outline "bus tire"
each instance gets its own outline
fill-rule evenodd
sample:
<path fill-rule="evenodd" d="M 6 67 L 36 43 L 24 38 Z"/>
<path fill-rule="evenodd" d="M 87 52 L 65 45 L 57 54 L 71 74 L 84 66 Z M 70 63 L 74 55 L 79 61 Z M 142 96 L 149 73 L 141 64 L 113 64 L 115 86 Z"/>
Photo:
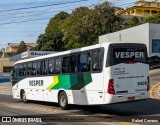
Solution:
<path fill-rule="evenodd" d="M 58 99 L 59 107 L 64 110 L 67 110 L 68 108 L 68 99 L 66 94 L 63 90 L 63 92 L 60 92 Z"/>
<path fill-rule="evenodd" d="M 24 103 L 27 103 L 28 102 L 26 98 L 26 94 L 24 90 L 22 90 L 21 94 L 21 98 Z"/>

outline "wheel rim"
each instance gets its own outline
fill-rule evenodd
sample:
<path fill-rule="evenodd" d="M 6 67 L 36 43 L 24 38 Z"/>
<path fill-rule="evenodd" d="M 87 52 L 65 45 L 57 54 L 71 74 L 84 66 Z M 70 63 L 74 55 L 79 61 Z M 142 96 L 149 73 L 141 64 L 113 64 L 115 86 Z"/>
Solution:
<path fill-rule="evenodd" d="M 62 95 L 60 101 L 62 106 L 64 107 L 66 104 L 66 99 L 64 95 Z"/>

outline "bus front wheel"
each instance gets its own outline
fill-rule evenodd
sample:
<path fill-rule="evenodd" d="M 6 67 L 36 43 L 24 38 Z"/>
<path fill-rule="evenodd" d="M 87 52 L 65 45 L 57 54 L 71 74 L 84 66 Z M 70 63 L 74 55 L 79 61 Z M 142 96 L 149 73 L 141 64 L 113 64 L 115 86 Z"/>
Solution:
<path fill-rule="evenodd" d="M 66 110 L 68 107 L 68 99 L 66 93 L 64 91 L 60 93 L 59 96 L 58 102 L 61 109 Z"/>
<path fill-rule="evenodd" d="M 24 90 L 22 90 L 21 94 L 21 98 L 24 103 L 27 103 L 26 94 Z"/>

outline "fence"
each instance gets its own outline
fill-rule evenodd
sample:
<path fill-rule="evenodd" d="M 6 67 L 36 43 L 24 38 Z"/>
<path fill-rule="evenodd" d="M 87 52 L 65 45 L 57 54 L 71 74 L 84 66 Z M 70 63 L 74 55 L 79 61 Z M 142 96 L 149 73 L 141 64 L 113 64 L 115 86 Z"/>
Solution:
<path fill-rule="evenodd" d="M 10 82 L 11 81 L 11 77 L 10 73 L 0 73 L 0 83 Z"/>

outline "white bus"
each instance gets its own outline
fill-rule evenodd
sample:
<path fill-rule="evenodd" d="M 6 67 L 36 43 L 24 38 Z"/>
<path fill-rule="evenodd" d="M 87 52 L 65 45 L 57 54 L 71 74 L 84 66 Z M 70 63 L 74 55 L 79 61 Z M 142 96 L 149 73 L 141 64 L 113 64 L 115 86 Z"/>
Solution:
<path fill-rule="evenodd" d="M 149 96 L 149 67 L 148 63 L 147 50 L 145 44 L 129 43 L 105 43 L 81 48 L 52 54 L 29 59 L 22 60 L 15 63 L 12 74 L 12 86 L 13 98 L 22 99 L 23 102 L 27 102 L 27 100 L 33 100 L 53 102 L 59 103 L 59 106 L 63 109 L 67 109 L 69 104 L 88 105 L 92 105 L 107 104 L 132 101 L 137 100 L 147 99 Z"/>

